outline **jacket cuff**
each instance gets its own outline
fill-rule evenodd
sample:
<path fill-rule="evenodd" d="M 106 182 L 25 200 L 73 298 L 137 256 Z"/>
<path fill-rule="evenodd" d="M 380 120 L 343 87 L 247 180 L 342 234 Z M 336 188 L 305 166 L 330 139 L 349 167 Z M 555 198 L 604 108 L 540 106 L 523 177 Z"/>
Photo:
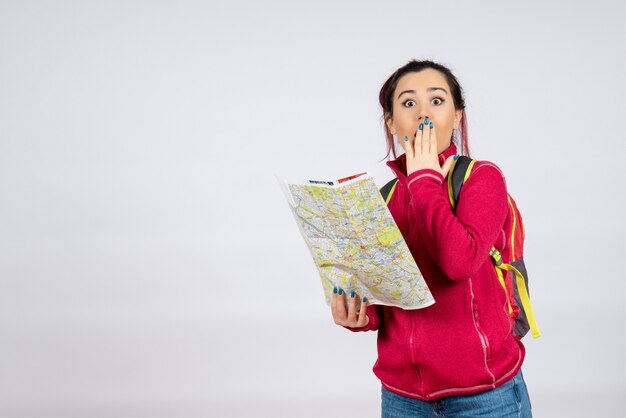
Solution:
<path fill-rule="evenodd" d="M 377 315 L 371 315 L 369 311 L 365 313 L 369 319 L 369 321 L 367 325 L 362 327 L 354 328 L 345 326 L 343 327 L 347 329 L 354 332 L 362 332 L 366 331 L 375 330 L 378 328 L 378 320 Z"/>
<path fill-rule="evenodd" d="M 407 178 L 407 187 L 410 188 L 413 184 L 417 183 L 426 182 L 431 182 L 435 183 L 440 186 L 444 182 L 444 177 L 437 171 L 433 169 L 427 168 L 418 170 L 410 174 Z"/>

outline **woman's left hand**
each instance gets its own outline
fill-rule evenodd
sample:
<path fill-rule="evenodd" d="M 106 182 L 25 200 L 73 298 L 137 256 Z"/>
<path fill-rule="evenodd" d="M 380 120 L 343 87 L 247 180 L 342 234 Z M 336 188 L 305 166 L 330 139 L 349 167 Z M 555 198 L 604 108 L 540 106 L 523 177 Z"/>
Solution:
<path fill-rule="evenodd" d="M 435 126 L 431 127 L 432 121 L 420 130 L 418 125 L 416 137 L 414 139 L 408 138 L 408 140 L 403 139 L 400 141 L 404 149 L 406 154 L 407 176 L 416 171 L 423 169 L 431 169 L 437 171 L 445 178 L 454 160 L 452 155 L 447 159 L 442 166 L 439 163 L 437 148 L 438 145 Z"/>

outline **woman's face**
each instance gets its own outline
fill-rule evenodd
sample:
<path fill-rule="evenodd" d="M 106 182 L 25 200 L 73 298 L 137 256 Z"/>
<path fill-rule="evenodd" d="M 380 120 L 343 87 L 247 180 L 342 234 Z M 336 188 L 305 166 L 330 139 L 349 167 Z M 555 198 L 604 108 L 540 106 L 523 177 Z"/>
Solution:
<path fill-rule="evenodd" d="M 428 117 L 429 122 L 432 121 L 436 133 L 438 153 L 442 152 L 450 146 L 452 131 L 458 128 L 462 115 L 462 110 L 456 111 L 447 81 L 443 75 L 436 70 L 428 68 L 421 71 L 408 73 L 401 77 L 393 94 L 393 118 L 388 114 L 386 120 L 387 125 L 392 134 L 397 135 L 398 140 L 403 141 L 405 136 L 414 139 L 420 123 L 424 123 L 424 119 Z"/>

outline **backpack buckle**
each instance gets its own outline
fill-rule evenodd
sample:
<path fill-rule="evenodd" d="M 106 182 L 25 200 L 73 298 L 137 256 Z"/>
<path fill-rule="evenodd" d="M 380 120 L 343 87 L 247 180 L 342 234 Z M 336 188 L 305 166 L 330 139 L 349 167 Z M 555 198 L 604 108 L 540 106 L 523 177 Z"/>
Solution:
<path fill-rule="evenodd" d="M 499 251 L 494 247 L 493 246 L 489 254 L 493 261 L 496 266 L 500 266 L 502 263 L 502 257 Z"/>

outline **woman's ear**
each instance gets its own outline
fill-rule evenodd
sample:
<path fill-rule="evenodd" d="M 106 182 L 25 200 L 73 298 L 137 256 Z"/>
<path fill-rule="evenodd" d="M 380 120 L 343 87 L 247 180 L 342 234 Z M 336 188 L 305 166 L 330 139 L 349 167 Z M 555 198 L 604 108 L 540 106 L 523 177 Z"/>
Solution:
<path fill-rule="evenodd" d="M 385 122 L 390 132 L 394 135 L 396 134 L 394 127 L 393 119 L 391 115 L 389 113 L 385 113 Z"/>
<path fill-rule="evenodd" d="M 454 129 L 458 129 L 463 116 L 463 110 L 457 110 L 456 113 L 455 120 L 455 124 Z"/>

